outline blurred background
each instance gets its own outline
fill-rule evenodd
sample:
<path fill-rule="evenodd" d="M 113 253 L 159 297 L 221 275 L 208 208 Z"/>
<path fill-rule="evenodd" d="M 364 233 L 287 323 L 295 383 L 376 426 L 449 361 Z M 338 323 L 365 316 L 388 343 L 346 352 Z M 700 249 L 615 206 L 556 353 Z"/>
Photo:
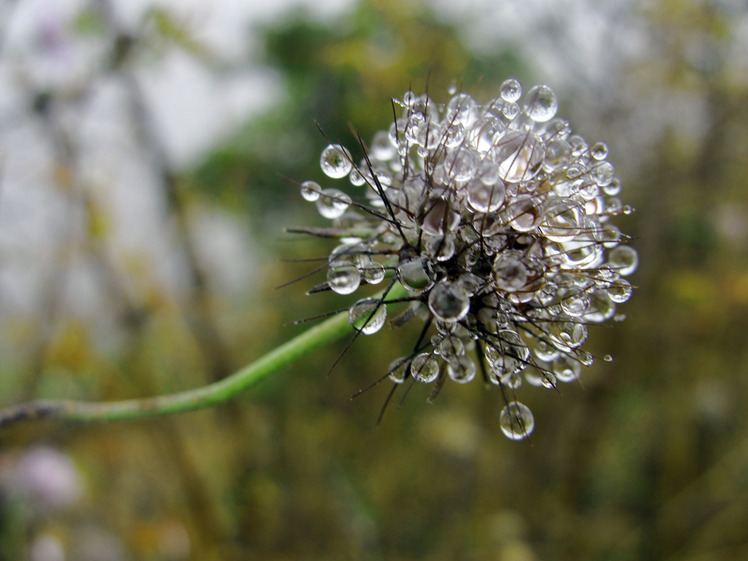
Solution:
<path fill-rule="evenodd" d="M 174 417 L 92 426 L 42 422 L 0 432 L 0 561 L 365 560 L 652 560 L 705 561 L 748 558 L 748 162 L 748 9 L 743 0 L 467 0 L 337 0 L 254 2 L 235 0 L 1 0 L 0 5 L 0 407 L 39 397 L 109 400 L 168 393 L 219 379 L 304 329 L 288 322 L 341 307 L 340 297 L 304 294 L 319 277 L 276 289 L 312 268 L 293 259 L 328 254 L 330 245 L 284 233 L 283 226 L 324 226 L 324 222 L 285 178 L 322 180 L 318 155 L 326 143 L 313 121 L 332 139 L 354 147 L 353 128 L 367 140 L 393 118 L 389 100 L 411 87 L 444 102 L 452 84 L 487 102 L 506 77 L 550 85 L 560 97 L 560 112 L 587 141 L 606 140 L 623 189 L 621 197 L 637 211 L 617 222 L 641 254 L 634 298 L 622 307 L 627 321 L 591 330 L 590 350 L 616 357 L 613 363 L 600 361 L 560 394 L 527 387 L 521 397 L 535 411 L 536 429 L 529 441 L 509 442 L 497 427 L 502 398 L 476 384 L 449 388 L 431 406 L 417 390 L 375 424 L 388 388 L 379 387 L 350 402 L 349 396 L 383 374 L 392 359 L 403 354 L 403 333 L 391 329 L 358 341 L 327 377 L 345 342 L 316 353 L 224 406 Z"/>

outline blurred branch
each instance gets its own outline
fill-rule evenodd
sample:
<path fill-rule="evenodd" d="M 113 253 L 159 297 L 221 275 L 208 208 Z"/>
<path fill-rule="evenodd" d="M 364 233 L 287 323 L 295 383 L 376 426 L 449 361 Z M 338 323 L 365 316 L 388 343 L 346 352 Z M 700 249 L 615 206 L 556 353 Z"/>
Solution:
<path fill-rule="evenodd" d="M 352 332 L 347 309 L 290 340 L 226 378 L 199 388 L 169 395 L 112 402 L 85 402 L 65 400 L 37 400 L 0 410 L 0 429 L 25 421 L 33 421 L 45 418 L 81 422 L 99 422 L 125 420 L 172 414 L 205 408 L 227 401 L 265 378 L 300 359 L 313 351 L 323 347 Z M 397 283 L 387 294 L 388 300 L 395 301 L 408 295 L 405 289 Z"/>

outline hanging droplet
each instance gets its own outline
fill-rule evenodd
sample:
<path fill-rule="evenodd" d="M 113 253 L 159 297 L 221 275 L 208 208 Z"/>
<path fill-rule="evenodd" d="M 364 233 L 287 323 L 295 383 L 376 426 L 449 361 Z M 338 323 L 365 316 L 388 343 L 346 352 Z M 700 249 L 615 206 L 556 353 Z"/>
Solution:
<path fill-rule="evenodd" d="M 548 121 L 555 116 L 558 108 L 558 101 L 556 96 L 552 89 L 545 85 L 536 85 L 528 91 L 526 98 L 526 106 L 525 110 L 530 118 L 537 122 L 544 122 Z"/>
<path fill-rule="evenodd" d="M 423 260 L 417 258 L 400 263 L 397 269 L 398 273 L 398 277 L 401 283 L 410 293 L 415 294 L 421 293 L 429 289 L 434 284 L 427 272 L 425 264 Z"/>
<path fill-rule="evenodd" d="M 594 160 L 604 160 L 608 155 L 608 146 L 603 142 L 597 142 L 590 147 L 590 154 Z"/>
<path fill-rule="evenodd" d="M 320 165 L 322 170 L 328 177 L 335 178 L 341 178 L 346 176 L 352 169 L 352 159 L 350 154 L 346 148 L 338 144 L 330 144 L 322 151 L 320 159 Z"/>
<path fill-rule="evenodd" d="M 427 353 L 421 353 L 414 358 L 411 364 L 411 374 L 416 381 L 423 383 L 430 383 L 436 380 L 439 374 L 439 365 L 436 359 L 431 356 Z"/>
<path fill-rule="evenodd" d="M 455 322 L 464 318 L 468 313 L 470 306 L 470 299 L 468 295 L 459 285 L 447 282 L 441 282 L 431 289 L 428 300 L 428 304 L 429 308 L 436 318 L 442 321 L 449 322 Z"/>
<path fill-rule="evenodd" d="M 608 291 L 608 295 L 611 301 L 617 303 L 623 303 L 629 300 L 633 291 L 631 284 L 626 279 L 619 279 L 610 285 L 607 290 Z"/>
<path fill-rule="evenodd" d="M 512 77 L 502 82 L 500 89 L 500 94 L 503 100 L 510 102 L 516 102 L 521 96 L 522 90 L 520 82 Z"/>
<path fill-rule="evenodd" d="M 313 202 L 317 201 L 320 198 L 321 188 L 319 184 L 313 181 L 304 181 L 301 185 L 301 190 L 300 188 L 301 195 L 306 201 Z"/>
<path fill-rule="evenodd" d="M 344 214 L 352 202 L 350 197 L 346 194 L 336 189 L 323 189 L 319 197 L 316 202 L 317 209 L 321 216 L 330 219 L 338 218 Z"/>
<path fill-rule="evenodd" d="M 532 432 L 534 428 L 534 418 L 529 408 L 520 402 L 514 401 L 509 403 L 502 409 L 500 417 L 500 427 L 505 436 L 513 440 L 521 440 L 529 436 Z"/>
<path fill-rule="evenodd" d="M 470 382 L 476 377 L 476 365 L 474 361 L 468 357 L 464 356 L 459 356 L 448 362 L 447 367 L 447 373 L 452 380 L 458 383 L 465 384 Z"/>
<path fill-rule="evenodd" d="M 571 382 L 578 379 L 581 373 L 581 363 L 570 355 L 562 354 L 555 359 L 552 364 L 552 369 L 558 381 L 566 383 Z"/>
<path fill-rule="evenodd" d="M 495 212 L 503 205 L 506 194 L 505 184 L 498 178 L 494 184 L 485 184 L 482 178 L 470 181 L 465 187 L 467 201 L 472 209 L 478 212 L 488 213 L 489 212 Z"/>
<path fill-rule="evenodd" d="M 497 288 L 505 291 L 512 292 L 520 290 L 527 284 L 528 276 L 528 269 L 520 260 L 510 256 L 505 255 L 501 255 L 496 258 L 493 267 L 493 277 Z"/>
<path fill-rule="evenodd" d="M 381 329 L 385 322 L 386 316 L 386 307 L 381 300 L 368 298 L 359 300 L 349 309 L 349 320 L 354 329 L 366 335 L 375 333 Z"/>
<path fill-rule="evenodd" d="M 537 199 L 530 195 L 520 195 L 511 199 L 502 212 L 503 220 L 515 230 L 519 232 L 528 232 L 538 227 L 543 219 L 543 212 Z"/>
<path fill-rule="evenodd" d="M 403 383 L 406 377 L 408 369 L 409 361 L 407 357 L 401 357 L 392 361 L 388 369 L 388 371 L 390 380 L 397 384 Z"/>
<path fill-rule="evenodd" d="M 638 265 L 638 255 L 636 251 L 629 246 L 618 246 L 610 251 L 608 255 L 609 267 L 621 275 L 626 276 L 634 272 Z"/>
<path fill-rule="evenodd" d="M 361 276 L 359 270 L 351 263 L 347 261 L 335 261 L 330 263 L 327 273 L 327 281 L 330 289 L 339 294 L 351 294 L 357 290 L 360 284 Z"/>
<path fill-rule="evenodd" d="M 544 156 L 544 147 L 540 138 L 531 132 L 513 131 L 505 133 L 496 141 L 494 152 L 494 158 L 499 167 L 499 175 L 505 182 L 514 183 L 530 180 L 540 171 Z"/>

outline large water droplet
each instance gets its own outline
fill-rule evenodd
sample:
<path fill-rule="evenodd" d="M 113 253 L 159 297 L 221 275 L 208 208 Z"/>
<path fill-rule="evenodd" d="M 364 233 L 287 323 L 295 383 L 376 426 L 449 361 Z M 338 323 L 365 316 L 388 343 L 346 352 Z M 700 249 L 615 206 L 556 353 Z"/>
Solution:
<path fill-rule="evenodd" d="M 464 318 L 468 313 L 470 306 L 470 300 L 469 296 L 460 285 L 447 282 L 441 282 L 434 287 L 429 293 L 428 304 L 430 310 L 438 320 L 449 322 L 455 322 Z"/>
<path fill-rule="evenodd" d="M 530 132 L 512 131 L 504 134 L 497 139 L 494 150 L 494 158 L 499 167 L 499 174 L 501 178 L 510 183 L 515 183 L 528 180 L 535 176 L 540 170 L 543 162 L 544 154 L 544 147 L 540 137 Z"/>
<path fill-rule="evenodd" d="M 503 220 L 515 230 L 521 232 L 528 232 L 538 227 L 543 217 L 543 213 L 539 201 L 530 195 L 520 195 L 511 199 L 506 206 L 502 214 Z"/>
<path fill-rule="evenodd" d="M 411 364 L 411 374 L 416 381 L 423 383 L 429 383 L 435 381 L 439 374 L 439 365 L 436 359 L 431 356 L 427 353 L 421 353 L 414 358 Z"/>
<path fill-rule="evenodd" d="M 522 90 L 521 85 L 519 81 L 513 78 L 509 78 L 503 82 L 500 87 L 500 94 L 503 100 L 510 102 L 516 102 L 521 96 Z"/>
<path fill-rule="evenodd" d="M 478 212 L 488 213 L 497 211 L 503 205 L 506 194 L 505 184 L 498 178 L 494 184 L 485 184 L 482 178 L 470 181 L 465 187 L 467 201 L 471 208 Z"/>
<path fill-rule="evenodd" d="M 626 279 L 620 279 L 612 283 L 608 288 L 608 295 L 611 301 L 617 303 L 623 303 L 629 300 L 633 291 L 631 284 Z"/>
<path fill-rule="evenodd" d="M 527 284 L 528 276 L 528 269 L 520 260 L 510 256 L 505 255 L 501 255 L 496 258 L 493 267 L 493 276 L 497 288 L 505 291 L 512 292 L 520 290 Z"/>
<path fill-rule="evenodd" d="M 300 191 L 302 196 L 306 201 L 313 202 L 317 201 L 320 198 L 321 188 L 319 184 L 313 181 L 304 181 L 301 185 Z"/>
<path fill-rule="evenodd" d="M 558 108 L 558 102 L 555 94 L 552 89 L 545 85 L 536 85 L 528 91 L 526 98 L 526 111 L 530 118 L 537 122 L 545 122 L 554 117 Z"/>
<path fill-rule="evenodd" d="M 460 223 L 460 214 L 451 208 L 450 204 L 441 199 L 434 199 L 426 203 L 425 211 L 421 225 L 424 232 L 434 236 L 439 236 L 445 233 L 454 231 Z"/>
<path fill-rule="evenodd" d="M 321 216 L 330 219 L 338 218 L 344 214 L 352 202 L 350 197 L 346 194 L 336 189 L 323 189 L 319 197 L 316 202 L 317 209 Z"/>
<path fill-rule="evenodd" d="M 398 277 L 402 285 L 412 294 L 416 294 L 421 293 L 429 289 L 433 284 L 433 282 L 428 274 L 424 261 L 418 258 L 399 263 L 397 270 L 398 272 Z"/>
<path fill-rule="evenodd" d="M 347 261 L 336 261 L 329 264 L 327 275 L 327 280 L 328 284 L 333 291 L 339 294 L 350 294 L 356 291 L 360 284 L 361 276 L 359 270 L 351 263 Z"/>
<path fill-rule="evenodd" d="M 448 362 L 447 367 L 447 373 L 453 381 L 464 384 L 468 383 L 474 379 L 476 375 L 476 366 L 474 361 L 468 357 L 464 356 L 459 356 Z"/>
<path fill-rule="evenodd" d="M 500 427 L 505 436 L 513 440 L 522 440 L 531 434 L 534 428 L 534 418 L 529 408 L 520 402 L 514 401 L 507 404 L 502 410 L 500 416 Z"/>
<path fill-rule="evenodd" d="M 636 251 L 629 246 L 618 246 L 610 251 L 608 255 L 609 267 L 624 276 L 628 275 L 634 272 L 638 265 L 638 255 Z"/>
<path fill-rule="evenodd" d="M 334 178 L 341 178 L 346 176 L 352 169 L 352 161 L 351 156 L 346 148 L 338 144 L 330 144 L 321 152 L 320 163 L 322 171 L 329 177 Z"/>
<path fill-rule="evenodd" d="M 359 300 L 350 307 L 349 314 L 349 320 L 354 329 L 364 334 L 371 334 L 375 333 L 381 329 L 385 322 L 386 316 L 386 307 L 380 300 L 368 298 Z"/>

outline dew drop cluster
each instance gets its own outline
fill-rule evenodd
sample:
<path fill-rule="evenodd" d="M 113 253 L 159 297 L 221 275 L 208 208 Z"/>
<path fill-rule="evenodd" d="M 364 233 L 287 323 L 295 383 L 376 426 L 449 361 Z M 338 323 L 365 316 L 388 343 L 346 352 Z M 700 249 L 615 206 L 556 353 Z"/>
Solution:
<path fill-rule="evenodd" d="M 500 389 L 505 404 L 498 421 L 502 433 L 515 441 L 530 435 L 535 423 L 530 409 L 515 398 L 524 385 L 551 389 L 576 380 L 594 358 L 583 348 L 591 326 L 618 318 L 617 306 L 627 301 L 634 290 L 626 277 L 637 269 L 638 256 L 614 222 L 616 216 L 632 212 L 619 198 L 621 187 L 604 142 L 589 143 L 558 115 L 557 95 L 547 85 L 537 85 L 524 92 L 518 80 L 508 79 L 500 87 L 499 96 L 482 105 L 467 93 L 455 93 L 445 105 L 410 90 L 393 103 L 401 116 L 361 147 L 364 157 L 357 162 L 342 144 L 330 144 L 321 153 L 320 168 L 335 186 L 305 180 L 300 194 L 332 223 L 319 231 L 339 241 L 328 256 L 324 289 L 350 296 L 367 284 L 389 286 L 382 298 L 362 297 L 349 304 L 351 327 L 364 336 L 378 332 L 387 321 L 387 295 L 396 281 L 407 290 L 409 305 L 393 323 L 423 322 L 422 335 L 393 362 L 386 377 L 396 384 L 433 384 L 433 397 L 448 383 L 466 384 L 478 378 Z"/>

